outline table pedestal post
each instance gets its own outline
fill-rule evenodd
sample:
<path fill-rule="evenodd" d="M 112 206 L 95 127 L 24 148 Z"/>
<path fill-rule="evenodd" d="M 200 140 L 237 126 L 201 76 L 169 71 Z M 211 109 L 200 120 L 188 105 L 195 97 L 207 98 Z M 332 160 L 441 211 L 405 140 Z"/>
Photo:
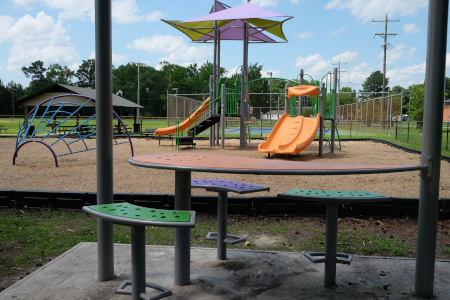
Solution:
<path fill-rule="evenodd" d="M 336 284 L 336 280 L 337 244 L 337 231 L 338 209 L 338 205 L 334 203 L 327 203 L 326 208 L 326 233 L 325 256 L 325 286 L 333 286 Z"/>
<path fill-rule="evenodd" d="M 222 191 L 218 193 L 218 199 L 217 222 L 218 227 L 217 230 L 217 259 L 222 260 L 226 260 L 226 254 L 227 248 L 226 244 L 224 240 L 227 239 L 227 192 Z"/>
<path fill-rule="evenodd" d="M 140 300 L 140 294 L 146 292 L 145 269 L 145 226 L 131 226 L 131 236 L 132 244 L 131 242 L 132 270 L 132 290 L 131 294 L 132 296 L 132 300 Z"/>
<path fill-rule="evenodd" d="M 174 283 L 181 286 L 190 284 L 190 228 L 175 228 L 175 248 Z M 183 171 L 175 171 L 175 197 L 174 210 L 191 210 L 191 172 Z"/>

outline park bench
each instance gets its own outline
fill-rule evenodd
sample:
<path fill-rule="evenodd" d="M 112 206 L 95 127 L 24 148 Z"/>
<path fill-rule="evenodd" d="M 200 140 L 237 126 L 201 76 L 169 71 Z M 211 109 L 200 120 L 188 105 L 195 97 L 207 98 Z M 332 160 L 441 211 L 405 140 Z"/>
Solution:
<path fill-rule="evenodd" d="M 387 196 L 362 190 L 354 191 L 334 191 L 318 190 L 296 189 L 291 190 L 278 194 L 278 197 L 288 199 L 302 201 L 312 201 L 326 203 L 326 231 L 325 252 L 312 252 L 303 254 L 314 263 L 325 263 L 325 276 L 324 280 L 325 286 L 332 286 L 336 285 L 336 263 L 346 264 L 350 264 L 352 260 L 352 254 L 337 253 L 337 235 L 338 213 L 338 206 L 347 204 L 356 203 L 387 202 L 393 199 Z M 320 256 L 324 258 L 314 258 Z"/>
<path fill-rule="evenodd" d="M 156 129 L 157 128 L 145 128 L 143 133 L 141 134 L 144 135 L 146 138 L 147 140 L 149 136 L 153 136 Z"/>
<path fill-rule="evenodd" d="M 204 188 L 208 191 L 213 191 L 218 192 L 217 219 L 217 232 L 208 232 L 206 239 L 217 241 L 217 258 L 221 260 L 226 260 L 226 244 L 233 245 L 238 243 L 245 242 L 245 239 L 236 235 L 230 234 L 227 233 L 227 228 L 228 200 L 227 193 L 230 192 L 241 194 L 270 190 L 269 187 L 241 182 L 220 180 L 191 179 L 191 188 Z"/>
<path fill-rule="evenodd" d="M 146 282 L 145 277 L 145 226 L 152 226 L 156 227 L 191 228 L 195 226 L 195 211 L 178 211 L 155 209 L 142 207 L 123 202 L 124 203 L 106 204 L 102 205 L 84 206 L 83 211 L 116 224 L 131 226 L 132 275 L 130 280 L 124 281 L 116 291 L 116 294 L 131 295 L 133 300 L 144 299 L 159 299 L 172 295 L 171 291 L 159 285 Z M 152 288 L 162 292 L 159 294 L 150 298 L 146 293 L 146 287 Z M 125 287 L 131 285 L 131 291 Z"/>

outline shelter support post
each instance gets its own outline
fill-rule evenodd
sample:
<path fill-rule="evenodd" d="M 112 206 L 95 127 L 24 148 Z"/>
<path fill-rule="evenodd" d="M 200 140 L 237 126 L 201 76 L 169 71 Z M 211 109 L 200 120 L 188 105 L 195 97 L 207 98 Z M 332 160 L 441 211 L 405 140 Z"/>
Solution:
<path fill-rule="evenodd" d="M 226 92 L 225 90 L 226 88 L 225 84 L 222 84 L 221 91 L 221 130 L 222 128 L 221 135 L 221 149 L 224 149 L 224 145 L 225 129 L 225 98 Z"/>
<path fill-rule="evenodd" d="M 433 297 L 433 292 L 435 265 L 436 239 L 437 229 L 440 174 L 440 165 L 442 134 L 443 107 L 445 76 L 447 32 L 449 1 L 429 1 L 428 31 L 425 84 L 422 150 L 421 163 L 430 167 L 426 170 L 421 171 L 419 206 L 419 215 L 415 283 L 415 294 L 421 297 L 429 298 Z"/>
<path fill-rule="evenodd" d="M 113 172 L 112 129 L 112 58 L 111 1 L 95 0 L 95 32 L 96 54 L 96 102 L 97 120 L 96 125 L 97 135 L 96 139 L 97 147 L 97 204 L 109 204 L 113 202 Z M 97 218 L 97 224 L 98 246 L 98 279 L 101 281 L 106 281 L 114 278 L 113 238 L 113 226 L 112 222 Z"/>

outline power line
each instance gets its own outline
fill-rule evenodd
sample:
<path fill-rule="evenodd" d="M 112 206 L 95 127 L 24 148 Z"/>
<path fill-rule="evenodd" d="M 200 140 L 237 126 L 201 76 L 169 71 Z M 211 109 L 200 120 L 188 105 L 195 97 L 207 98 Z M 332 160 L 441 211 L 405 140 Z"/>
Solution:
<path fill-rule="evenodd" d="M 386 54 L 387 48 L 392 45 L 386 41 L 388 36 L 392 37 L 398 35 L 397 33 L 387 33 L 387 26 L 388 22 L 399 22 L 399 19 L 395 20 L 388 20 L 388 14 L 386 14 L 385 19 L 384 21 L 377 21 L 373 20 L 373 22 L 384 22 L 385 24 L 385 32 L 383 33 L 375 33 L 375 36 L 379 35 L 384 37 L 384 44 L 382 47 L 384 48 L 384 52 L 383 71 L 383 83 L 382 90 L 383 96 L 385 95 L 385 91 L 386 71 Z"/>

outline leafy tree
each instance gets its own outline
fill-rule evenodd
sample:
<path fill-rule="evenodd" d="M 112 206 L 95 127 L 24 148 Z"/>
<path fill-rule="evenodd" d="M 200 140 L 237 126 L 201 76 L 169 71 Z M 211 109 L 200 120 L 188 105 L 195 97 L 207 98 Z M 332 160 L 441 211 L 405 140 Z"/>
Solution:
<path fill-rule="evenodd" d="M 50 82 L 55 83 L 70 85 L 72 83 L 72 79 L 75 75 L 75 72 L 71 70 L 66 66 L 62 66 L 57 63 L 55 64 L 50 64 L 47 70 L 46 77 Z"/>
<path fill-rule="evenodd" d="M 450 97 L 450 78 L 446 77 L 445 78 L 445 99 L 449 99 Z"/>
<path fill-rule="evenodd" d="M 30 95 L 50 86 L 53 83 L 46 78 L 45 74 L 47 70 L 44 66 L 44 63 L 39 60 L 32 63 L 30 67 L 22 67 L 22 70 L 27 78 L 31 78 L 31 81 L 27 90 L 25 94 Z"/>
<path fill-rule="evenodd" d="M 21 84 L 16 83 L 12 81 L 5 86 L 0 79 L 0 111 L 4 114 L 13 115 L 11 114 L 17 115 L 23 113 L 22 108 L 16 105 L 12 103 L 14 103 L 23 96 L 23 88 Z M 13 110 L 13 105 L 15 106 Z"/>
<path fill-rule="evenodd" d="M 354 103 L 356 102 L 356 91 L 351 89 L 351 87 L 343 87 L 340 89 L 339 98 L 339 104 L 342 105 Z"/>
<path fill-rule="evenodd" d="M 417 125 L 418 129 L 422 127 L 423 116 L 424 102 L 424 84 L 416 84 L 409 87 L 411 97 L 410 95 L 411 107 L 410 116 L 413 120 L 418 121 Z"/>
<path fill-rule="evenodd" d="M 361 92 L 366 92 L 363 94 L 363 98 L 373 98 L 377 97 L 382 96 L 383 84 L 383 75 L 381 71 L 375 71 L 368 77 L 362 85 L 363 89 Z M 389 82 L 389 78 L 386 78 L 385 83 L 385 91 L 387 91 L 387 87 Z"/>
<path fill-rule="evenodd" d="M 89 59 L 87 60 L 83 60 L 81 65 L 79 67 L 75 75 L 78 79 L 78 80 L 75 84 L 77 85 L 76 86 L 94 89 L 95 87 L 95 59 Z"/>
<path fill-rule="evenodd" d="M 44 64 L 42 61 L 38 60 L 39 61 L 32 62 L 31 66 L 27 68 L 28 67 L 22 67 L 21 71 L 22 70 L 27 78 L 31 78 L 32 81 L 35 81 L 42 85 L 46 78 L 45 76 L 46 68 L 44 68 Z"/>

